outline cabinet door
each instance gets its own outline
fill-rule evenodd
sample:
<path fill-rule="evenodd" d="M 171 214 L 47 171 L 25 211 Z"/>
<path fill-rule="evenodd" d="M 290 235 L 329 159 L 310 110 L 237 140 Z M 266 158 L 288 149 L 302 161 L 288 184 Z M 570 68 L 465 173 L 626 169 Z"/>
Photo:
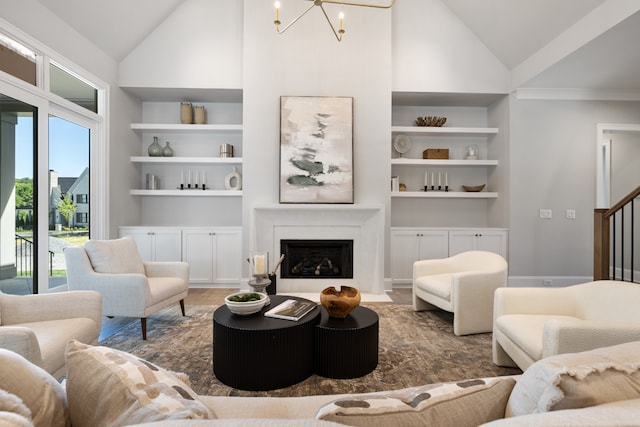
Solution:
<path fill-rule="evenodd" d="M 449 256 L 451 256 L 464 252 L 475 250 L 476 246 L 476 231 L 449 231 Z"/>
<path fill-rule="evenodd" d="M 390 238 L 390 248 L 391 274 L 393 283 L 412 283 L 412 278 L 413 264 L 417 259 L 419 251 L 418 241 L 419 233 L 417 230 L 404 230 L 400 231 L 391 231 Z"/>
<path fill-rule="evenodd" d="M 418 260 L 447 258 L 449 250 L 449 237 L 447 231 L 419 231 L 419 245 Z"/>
<path fill-rule="evenodd" d="M 144 228 L 134 228 L 120 229 L 120 237 L 129 236 L 133 238 L 137 246 L 139 252 L 141 256 L 144 261 L 153 261 L 153 236 L 150 229 Z"/>
<path fill-rule="evenodd" d="M 190 283 L 213 283 L 214 279 L 214 246 L 215 234 L 212 229 L 185 229 L 183 232 L 183 260 L 189 264 L 190 276 Z"/>
<path fill-rule="evenodd" d="M 498 230 L 479 229 L 479 230 L 449 231 L 449 255 L 452 256 L 464 252 L 472 250 L 483 250 L 496 253 L 506 258 L 507 254 L 506 242 L 507 242 L 506 232 L 502 230 Z"/>
<path fill-rule="evenodd" d="M 478 233 L 479 235 L 476 240 L 477 244 L 476 246 L 477 250 L 482 250 L 496 253 L 502 255 L 506 260 L 507 256 L 507 239 L 506 232 L 502 231 L 482 231 Z"/>
<path fill-rule="evenodd" d="M 182 257 L 182 244 L 181 231 L 178 229 L 152 229 L 152 245 L 153 261 L 164 262 L 181 261 Z"/>
<path fill-rule="evenodd" d="M 240 230 L 223 230 L 217 229 L 215 232 L 215 251 L 214 256 L 215 261 L 214 282 L 222 284 L 236 284 L 240 283 L 241 279 L 242 260 L 241 249 L 242 242 Z"/>

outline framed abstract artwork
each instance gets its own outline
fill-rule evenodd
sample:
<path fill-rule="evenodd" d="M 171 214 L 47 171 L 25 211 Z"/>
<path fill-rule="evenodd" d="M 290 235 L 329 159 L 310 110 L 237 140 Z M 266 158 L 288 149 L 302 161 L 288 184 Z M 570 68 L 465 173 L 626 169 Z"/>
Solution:
<path fill-rule="evenodd" d="M 307 96 L 301 97 L 281 96 L 280 138 L 280 203 L 316 203 L 343 204 L 354 203 L 353 164 L 353 97 L 317 97 Z"/>

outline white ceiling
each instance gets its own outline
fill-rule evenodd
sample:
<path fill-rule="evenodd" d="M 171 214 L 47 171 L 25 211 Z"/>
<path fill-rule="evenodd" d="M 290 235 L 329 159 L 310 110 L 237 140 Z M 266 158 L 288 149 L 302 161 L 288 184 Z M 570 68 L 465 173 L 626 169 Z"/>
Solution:
<path fill-rule="evenodd" d="M 513 70 L 542 50 L 595 9 L 599 7 L 615 7 L 615 3 L 622 0 L 442 0 L 509 70 Z M 546 65 L 524 81 L 515 83 L 523 87 L 562 88 L 573 88 L 640 92 L 640 51 L 635 44 L 640 38 L 640 11 L 594 39 L 585 39 L 582 44 L 560 59 Z M 187 0 L 37 0 L 117 61 L 121 60 L 180 5 Z M 86 19 L 97 15 L 100 19 Z"/>

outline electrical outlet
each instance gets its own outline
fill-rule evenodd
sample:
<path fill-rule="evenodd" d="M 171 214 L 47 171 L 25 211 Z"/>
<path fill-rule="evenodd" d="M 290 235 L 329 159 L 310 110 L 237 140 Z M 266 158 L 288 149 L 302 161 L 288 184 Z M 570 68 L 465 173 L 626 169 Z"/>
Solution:
<path fill-rule="evenodd" d="M 572 209 L 568 209 L 567 211 L 566 209 L 566 218 L 569 219 L 575 219 L 576 217 L 576 211 Z"/>
<path fill-rule="evenodd" d="M 552 286 L 552 279 L 543 279 L 543 286 L 548 287 Z"/>
<path fill-rule="evenodd" d="M 542 219 L 551 219 L 552 217 L 552 210 L 550 209 L 540 209 L 539 213 L 539 217 Z"/>

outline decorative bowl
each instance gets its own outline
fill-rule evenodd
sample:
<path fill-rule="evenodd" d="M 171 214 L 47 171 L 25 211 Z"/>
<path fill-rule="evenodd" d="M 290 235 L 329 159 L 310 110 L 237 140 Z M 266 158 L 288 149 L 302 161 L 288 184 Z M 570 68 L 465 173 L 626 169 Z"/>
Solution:
<path fill-rule="evenodd" d="M 320 302 L 327 311 L 330 317 L 339 318 L 344 318 L 354 309 L 358 306 L 361 300 L 361 296 L 359 290 L 355 288 L 347 286 L 341 286 L 339 292 L 332 286 L 323 289 L 320 295 Z"/>
<path fill-rule="evenodd" d="M 425 117 L 418 117 L 415 121 L 416 126 L 438 127 L 442 127 L 446 123 L 447 119 L 446 117 L 432 116 L 427 116 Z"/>
<path fill-rule="evenodd" d="M 241 291 L 229 295 L 225 297 L 225 304 L 232 313 L 240 315 L 248 315 L 256 313 L 260 311 L 266 303 L 267 295 L 263 293 L 259 293 L 251 291 Z M 257 296 L 258 299 L 253 299 Z M 242 300 L 246 299 L 246 301 Z"/>
<path fill-rule="evenodd" d="M 470 186 L 466 185 L 462 185 L 463 189 L 467 192 L 479 192 L 483 190 L 485 186 L 485 184 L 481 184 L 483 185 Z"/>

